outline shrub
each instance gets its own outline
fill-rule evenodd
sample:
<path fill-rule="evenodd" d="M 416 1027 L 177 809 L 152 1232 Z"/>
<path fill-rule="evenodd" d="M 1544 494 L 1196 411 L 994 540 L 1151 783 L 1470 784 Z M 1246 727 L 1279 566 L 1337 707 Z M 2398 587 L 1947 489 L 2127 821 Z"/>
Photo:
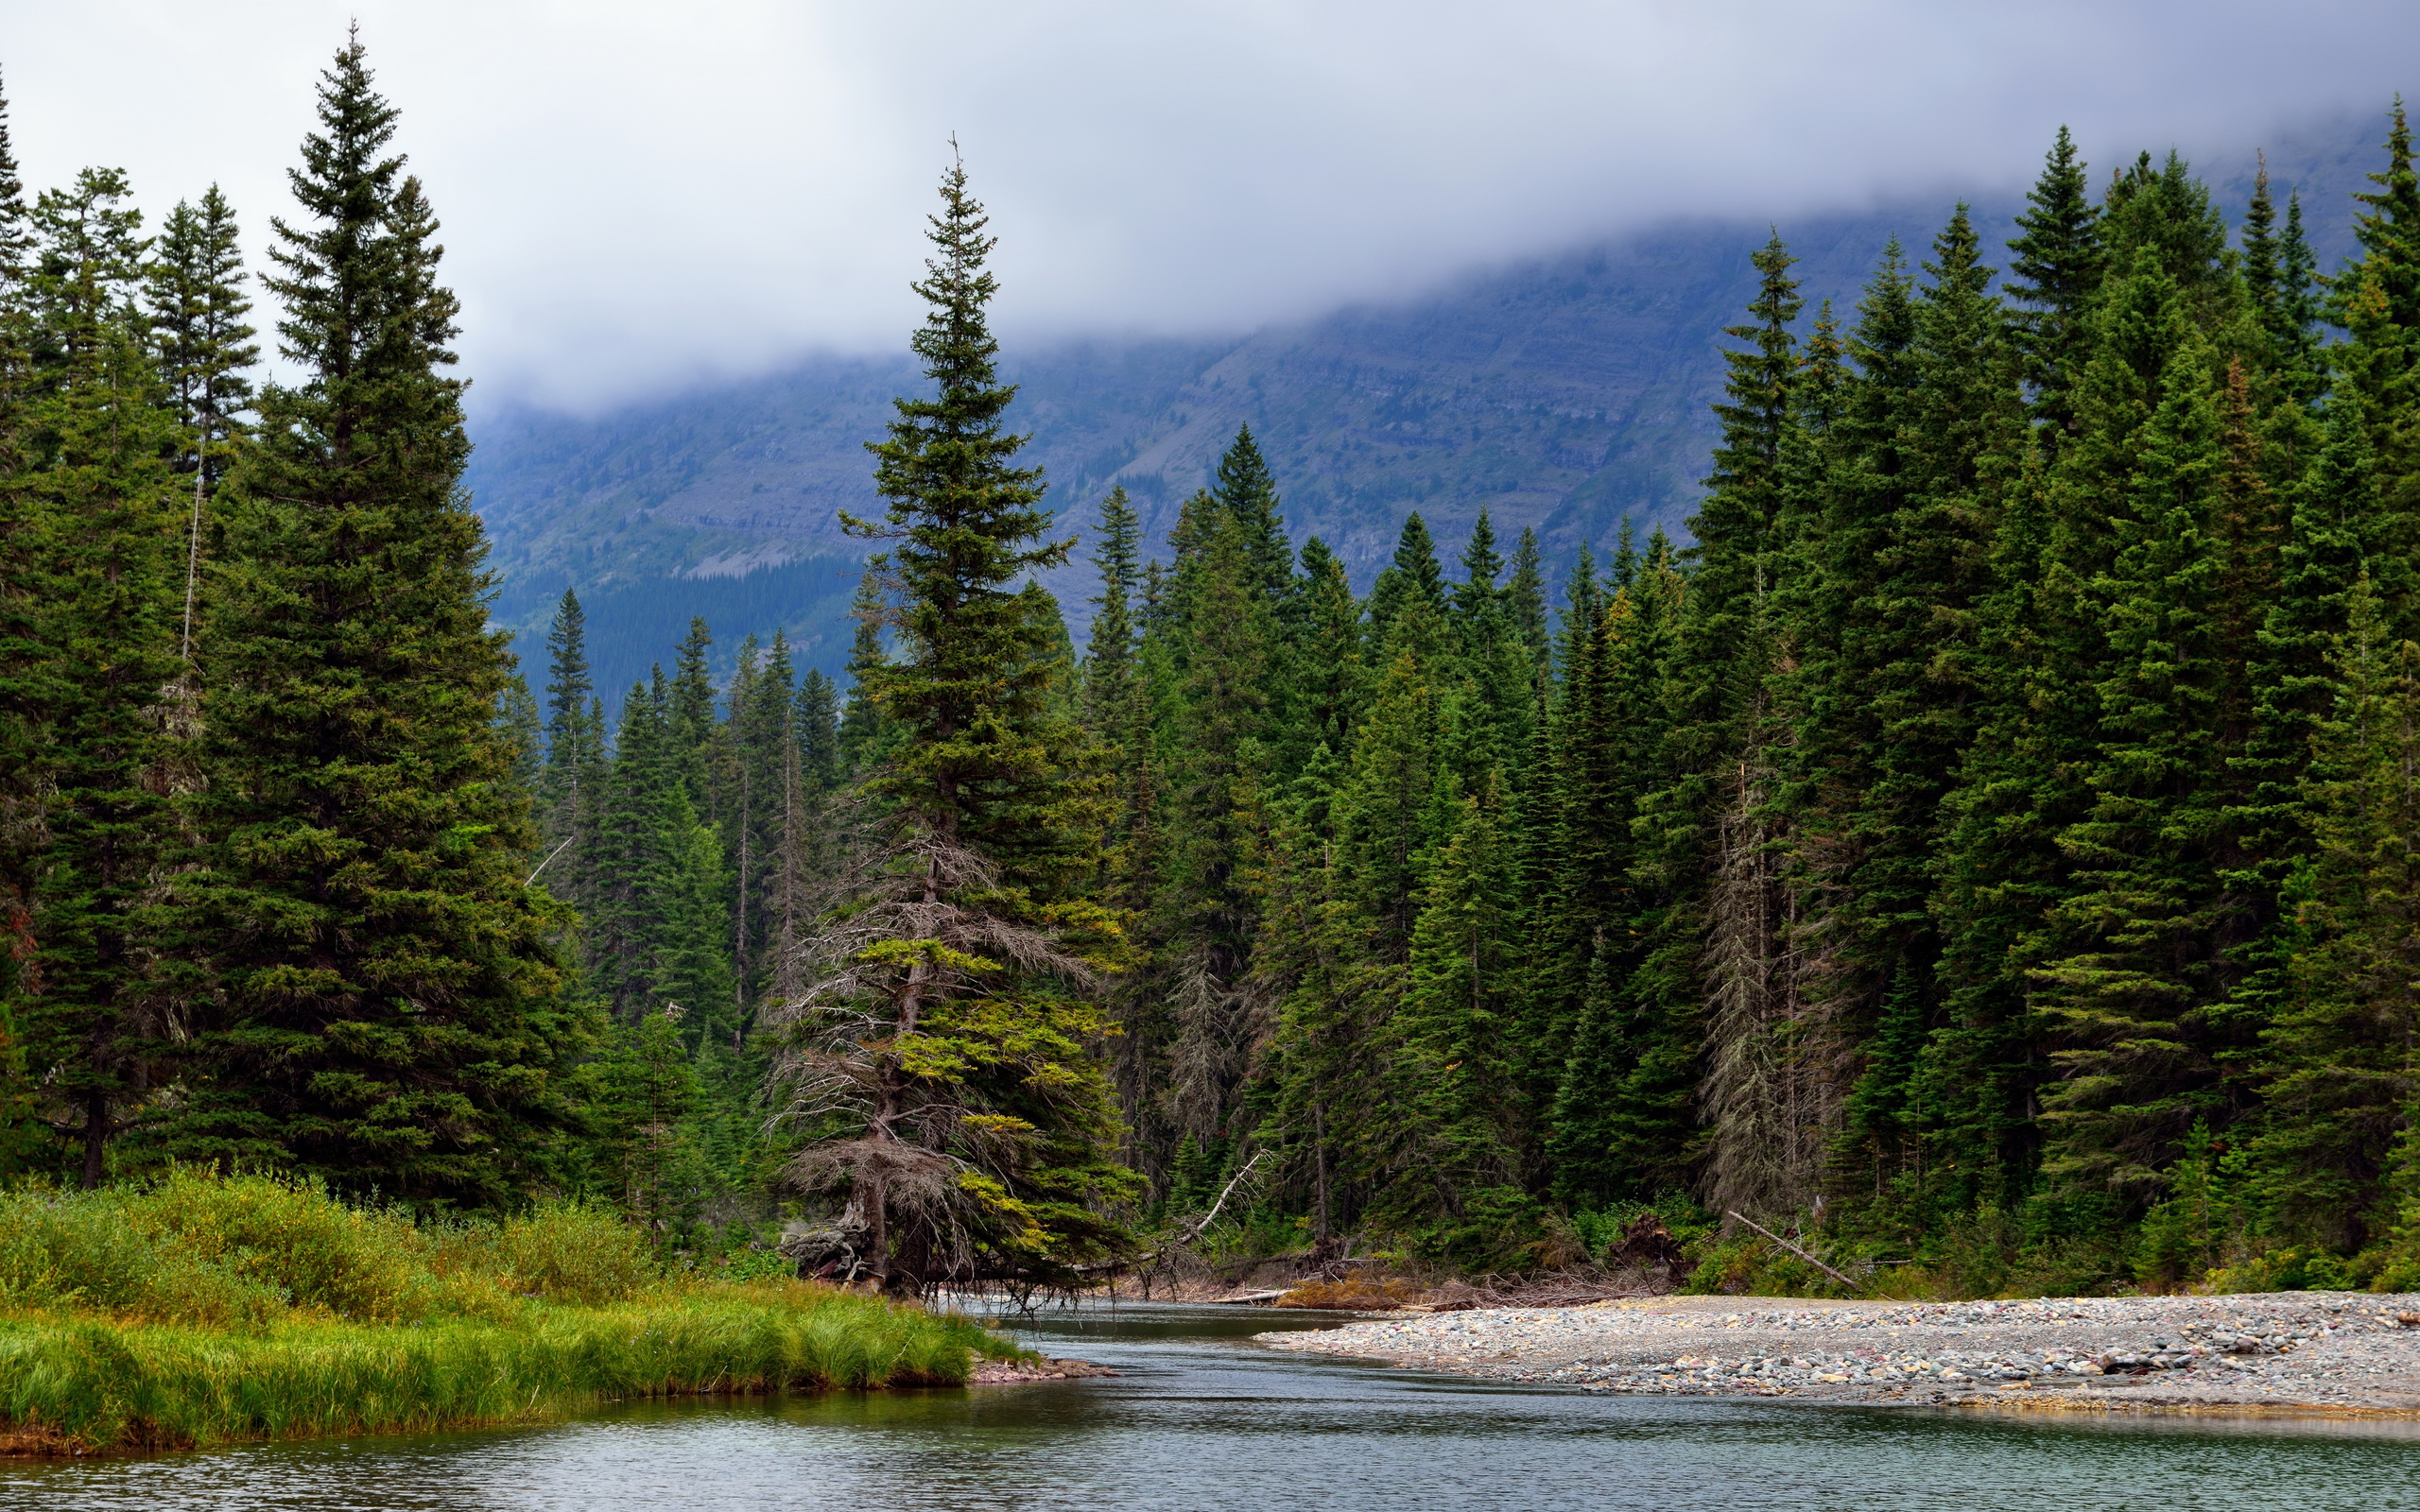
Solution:
<path fill-rule="evenodd" d="M 161 1183 L 124 1204 L 130 1221 L 138 1231 L 155 1236 L 163 1252 L 276 1289 L 294 1307 L 321 1310 L 348 1319 L 392 1320 L 415 1314 L 423 1244 L 408 1218 L 337 1203 L 318 1184 L 291 1183 L 261 1176 L 217 1177 L 188 1168 L 174 1168 Z"/>
<path fill-rule="evenodd" d="M 521 1291 L 550 1300 L 592 1304 L 627 1299 L 662 1278 L 660 1269 L 640 1231 L 606 1210 L 579 1203 L 556 1203 L 504 1222 L 497 1243 L 497 1254 L 503 1268 Z"/>

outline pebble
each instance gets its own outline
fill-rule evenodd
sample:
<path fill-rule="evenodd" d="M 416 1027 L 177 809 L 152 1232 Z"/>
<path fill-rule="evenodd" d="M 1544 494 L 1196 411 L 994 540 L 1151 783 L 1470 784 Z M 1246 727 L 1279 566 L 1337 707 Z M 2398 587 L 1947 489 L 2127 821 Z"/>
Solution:
<path fill-rule="evenodd" d="M 2310 1406 L 2420 1416 L 2420 1329 L 2399 1323 L 2420 1298 L 2337 1293 L 2288 1293 L 2211 1297 L 2063 1298 L 1942 1303 L 1802 1304 L 1784 1299 L 1745 1304 L 1734 1298 L 1666 1298 L 1561 1308 L 1483 1310 L 1374 1319 L 1327 1330 L 1260 1334 L 1271 1348 L 1373 1356 L 1402 1365 L 1614 1393 L 1816 1398 L 1842 1401 L 1960 1401 L 2068 1393 L 2077 1406 Z"/>

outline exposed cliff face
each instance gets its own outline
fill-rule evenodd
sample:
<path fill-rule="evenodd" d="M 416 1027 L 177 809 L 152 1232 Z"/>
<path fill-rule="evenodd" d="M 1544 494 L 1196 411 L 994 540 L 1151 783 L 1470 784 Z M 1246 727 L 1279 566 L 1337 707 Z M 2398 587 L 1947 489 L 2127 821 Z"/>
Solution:
<path fill-rule="evenodd" d="M 1691 510 L 1713 431 L 1722 326 L 1736 319 L 1754 283 L 1747 254 L 1770 233 L 1765 226 L 1692 224 L 1470 276 L 1413 301 L 1346 308 L 1316 320 L 1232 338 L 1102 340 L 1007 352 L 1006 369 L 1024 387 L 1013 417 L 1049 474 L 1063 524 L 1081 530 L 1113 482 L 1130 489 L 1156 542 L 1242 422 L 1252 425 L 1277 473 L 1295 537 L 1323 536 L 1364 587 L 1384 561 L 1407 511 L 1420 509 L 1445 552 L 1457 551 L 1480 506 L 1490 508 L 1501 540 L 1535 525 L 1553 562 L 1607 539 L 1622 516 L 1679 532 Z M 668 621 L 703 612 L 722 635 L 787 625 L 814 663 L 837 666 L 848 635 L 834 620 L 847 596 L 829 581 L 858 551 L 837 528 L 835 509 L 877 510 L 864 442 L 882 434 L 891 398 L 916 380 L 905 352 L 898 358 L 816 358 L 781 376 L 684 395 L 591 421 L 509 411 L 482 418 L 470 484 L 496 539 L 503 622 L 528 627 L 567 583 L 586 593 L 621 584 Z M 1895 234 L 1919 263 L 1955 195 L 1786 225 L 1809 301 L 1835 299 L 1844 323 L 1887 239 Z M 2324 267 L 2350 246 L 2348 195 L 2377 158 L 2377 125 L 2365 117 L 2269 153 L 2279 189 L 2300 185 Z M 774 620 L 736 624 L 730 578 L 791 562 L 799 602 L 777 610 L 764 591 L 747 594 L 747 613 Z M 1977 198 L 1978 231 L 1997 250 L 2020 198 L 2008 192 Z M 2250 164 L 2210 164 L 2214 193 L 2233 215 L 2249 193 Z M 1077 621 L 1091 575 L 1079 563 L 1050 583 Z"/>

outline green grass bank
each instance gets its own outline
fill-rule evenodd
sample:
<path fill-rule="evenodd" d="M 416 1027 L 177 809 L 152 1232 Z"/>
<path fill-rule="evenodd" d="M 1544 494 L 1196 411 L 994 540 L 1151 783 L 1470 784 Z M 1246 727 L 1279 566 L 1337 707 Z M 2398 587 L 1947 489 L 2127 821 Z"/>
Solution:
<path fill-rule="evenodd" d="M 975 1359 L 1013 1357 L 1013 1346 L 970 1321 L 786 1279 L 728 1280 L 665 1276 L 639 1234 L 604 1211 L 563 1205 L 507 1220 L 420 1223 L 268 1178 L 178 1172 L 150 1187 L 72 1194 L 28 1191 L 0 1194 L 0 1452 L 57 1454 L 198 1447 L 232 1441 L 448 1427 L 537 1418 L 624 1397 L 962 1383 Z"/>

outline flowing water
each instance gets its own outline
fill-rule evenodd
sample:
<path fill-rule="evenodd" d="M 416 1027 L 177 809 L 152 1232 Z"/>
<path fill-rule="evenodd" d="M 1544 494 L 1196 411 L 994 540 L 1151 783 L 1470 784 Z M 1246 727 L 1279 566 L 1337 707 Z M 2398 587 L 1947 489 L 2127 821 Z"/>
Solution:
<path fill-rule="evenodd" d="M 741 1509 L 952 1512 L 1197 1512 L 1362 1509 L 1806 1512 L 2081 1508 L 2149 1512 L 2420 1512 L 2420 1432 L 2405 1425 L 2350 1422 L 2223 1424 L 2188 1418 L 2122 1424 L 1918 1411 L 1613 1398 L 1541 1388 L 1495 1387 L 1353 1362 L 1269 1351 L 1248 1341 L 1253 1332 L 1338 1320 L 1238 1309 L 1129 1306 L 1042 1314 L 1020 1330 L 1035 1348 L 1115 1366 L 1121 1379 L 733 1402 L 625 1404 L 553 1426 L 257 1447 L 156 1458 L 0 1466 L 0 1507 L 216 1512 L 737 1512 Z"/>

